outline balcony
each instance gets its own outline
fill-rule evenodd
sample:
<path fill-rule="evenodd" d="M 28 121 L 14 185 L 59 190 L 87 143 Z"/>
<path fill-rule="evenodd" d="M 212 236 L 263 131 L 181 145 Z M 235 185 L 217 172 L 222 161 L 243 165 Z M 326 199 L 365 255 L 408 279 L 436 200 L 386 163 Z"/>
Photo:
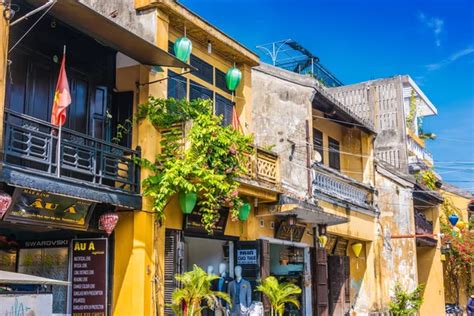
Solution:
<path fill-rule="evenodd" d="M 240 182 L 249 184 L 255 187 L 261 187 L 264 189 L 278 190 L 280 186 L 279 159 L 278 155 L 272 152 L 256 146 L 252 146 L 251 152 L 248 156 L 247 174 L 243 175 L 240 179 Z M 177 124 L 169 128 L 164 129 L 160 129 L 161 140 L 160 143 L 162 147 L 176 144 L 178 149 L 182 146 L 190 146 L 186 140 L 186 134 L 191 127 L 192 122 L 187 122 L 183 124 Z"/>
<path fill-rule="evenodd" d="M 48 122 L 6 109 L 4 120 L 4 158 L 3 169 L 9 170 L 8 174 L 4 174 L 4 179 L 8 184 L 45 190 L 45 187 L 30 187 L 42 182 L 46 187 L 45 181 L 55 182 L 60 193 L 131 208 L 139 207 L 141 203 L 140 194 L 140 167 L 134 163 L 134 159 L 140 156 L 140 152 L 127 148 L 67 129 L 62 129 L 60 153 L 60 171 L 58 176 L 57 146 L 58 142 L 58 128 Z M 89 189 L 96 192 L 85 192 Z M 61 192 L 68 188 L 69 192 Z"/>
<path fill-rule="evenodd" d="M 422 146 L 420 144 L 414 137 L 410 136 L 412 134 L 408 134 L 407 141 L 407 146 L 408 150 L 411 154 L 409 158 L 409 164 L 412 164 L 423 163 L 429 167 L 432 167 L 434 164 L 433 155 Z"/>
<path fill-rule="evenodd" d="M 417 235 L 424 234 L 433 234 L 433 226 L 432 222 L 428 221 L 425 216 L 422 212 L 415 211 L 414 215 L 415 221 L 415 232 Z M 437 242 L 437 240 L 432 237 L 417 237 L 416 240 L 417 246 L 425 246 L 432 247 L 436 246 Z"/>
<path fill-rule="evenodd" d="M 263 149 L 259 147 L 252 147 L 253 153 L 249 157 L 249 163 L 247 167 L 248 171 L 246 177 L 272 185 L 279 185 L 278 155 L 272 152 Z"/>
<path fill-rule="evenodd" d="M 344 207 L 351 207 L 355 209 L 370 210 L 374 210 L 372 205 L 373 195 L 373 188 L 344 175 L 337 171 L 320 164 L 313 165 L 313 194 L 318 198 L 334 203 L 338 204 Z"/>

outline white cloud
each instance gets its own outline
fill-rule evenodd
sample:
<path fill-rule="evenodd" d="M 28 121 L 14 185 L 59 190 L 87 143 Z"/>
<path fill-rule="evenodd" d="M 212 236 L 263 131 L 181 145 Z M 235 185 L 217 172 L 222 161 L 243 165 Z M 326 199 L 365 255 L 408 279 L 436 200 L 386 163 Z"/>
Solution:
<path fill-rule="evenodd" d="M 420 12 L 418 15 L 419 20 L 421 21 L 424 26 L 432 30 L 435 38 L 435 43 L 437 47 L 441 46 L 441 35 L 444 31 L 444 27 L 445 21 L 437 17 L 429 17 L 424 14 L 424 13 Z"/>
<path fill-rule="evenodd" d="M 464 49 L 458 51 L 454 53 L 447 58 L 437 63 L 430 64 L 426 65 L 426 69 L 429 71 L 434 71 L 447 66 L 452 63 L 458 60 L 459 59 L 474 53 L 474 46 L 471 46 Z"/>

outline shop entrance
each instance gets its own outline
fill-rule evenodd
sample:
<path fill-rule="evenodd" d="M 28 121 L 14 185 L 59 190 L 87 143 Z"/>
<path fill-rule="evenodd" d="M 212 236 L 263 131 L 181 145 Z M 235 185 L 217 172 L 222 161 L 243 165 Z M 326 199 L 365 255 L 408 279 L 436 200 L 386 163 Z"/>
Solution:
<path fill-rule="evenodd" d="M 281 282 L 293 283 L 302 289 L 302 293 L 298 298 L 300 305 L 299 309 L 292 305 L 286 305 L 284 315 L 289 316 L 310 315 L 311 311 L 311 284 L 309 274 L 309 247 L 303 244 L 284 243 L 270 241 L 270 275 L 275 277 Z"/>
<path fill-rule="evenodd" d="M 212 273 L 218 275 L 219 273 L 219 265 L 224 262 L 227 268 L 226 273 L 232 277 L 233 275 L 233 241 L 195 237 L 190 237 L 184 236 L 184 253 L 183 268 L 184 272 L 192 270 L 194 265 L 201 267 L 201 268 L 209 273 L 211 268 Z"/>

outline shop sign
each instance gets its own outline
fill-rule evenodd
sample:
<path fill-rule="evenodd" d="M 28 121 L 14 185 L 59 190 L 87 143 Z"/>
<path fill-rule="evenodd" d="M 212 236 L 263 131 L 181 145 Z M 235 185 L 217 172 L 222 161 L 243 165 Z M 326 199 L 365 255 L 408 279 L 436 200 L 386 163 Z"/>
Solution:
<path fill-rule="evenodd" d="M 345 239 L 338 237 L 333 251 L 333 255 L 338 256 L 347 256 L 347 249 L 349 241 L 346 239 Z"/>
<path fill-rule="evenodd" d="M 0 294 L 0 315 L 52 315 L 53 298 L 51 294 Z"/>
<path fill-rule="evenodd" d="M 257 250 L 255 249 L 238 249 L 237 252 L 237 265 L 257 264 Z"/>
<path fill-rule="evenodd" d="M 95 239 L 76 239 L 72 241 L 72 312 L 72 316 L 85 316 L 92 315 L 103 316 L 107 315 L 107 259 L 108 255 L 107 246 L 107 239 L 103 238 Z"/>
<path fill-rule="evenodd" d="M 282 222 L 281 222 L 276 232 L 275 237 L 279 239 L 297 242 L 300 242 L 303 236 L 306 229 L 306 225 L 294 224 L 292 225 L 285 221 L 284 221 Z"/>
<path fill-rule="evenodd" d="M 196 212 L 196 208 L 192 214 L 186 215 L 184 221 L 184 229 L 187 233 L 191 233 L 208 236 L 209 234 L 205 229 L 201 221 L 202 217 L 200 213 Z M 213 227 L 213 234 L 222 236 L 224 234 L 227 222 L 229 211 L 226 207 L 218 210 L 218 218 L 215 225 Z"/>
<path fill-rule="evenodd" d="M 24 241 L 20 242 L 20 247 L 23 248 L 49 248 L 68 247 L 69 245 L 69 240 L 65 239 L 60 239 L 58 240 L 40 240 Z"/>
<path fill-rule="evenodd" d="M 51 226 L 86 230 L 88 225 L 89 215 L 93 208 L 94 203 L 90 201 L 79 200 L 74 198 L 61 196 L 35 190 L 17 188 L 14 193 L 12 205 L 6 216 L 6 220 L 18 222 L 47 224 Z"/>

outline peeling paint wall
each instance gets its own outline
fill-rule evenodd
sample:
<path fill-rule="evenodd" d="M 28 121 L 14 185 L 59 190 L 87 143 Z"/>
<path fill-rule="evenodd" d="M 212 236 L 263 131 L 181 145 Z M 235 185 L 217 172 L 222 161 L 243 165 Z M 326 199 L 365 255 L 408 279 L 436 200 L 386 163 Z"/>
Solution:
<path fill-rule="evenodd" d="M 376 201 L 380 212 L 377 245 L 380 259 L 378 265 L 378 270 L 377 274 L 380 281 L 380 290 L 378 306 L 381 311 L 387 311 L 390 298 L 394 294 L 393 290 L 396 283 L 398 282 L 407 290 L 411 290 L 415 289 L 418 283 L 417 270 L 417 252 L 415 238 L 410 238 L 392 239 L 392 236 L 400 235 L 415 234 L 414 213 L 412 195 L 412 184 L 378 165 L 376 175 L 376 187 L 378 191 L 378 195 Z"/>
<path fill-rule="evenodd" d="M 78 1 L 92 8 L 97 12 L 101 14 L 120 25 L 126 29 L 134 33 L 152 43 L 155 43 L 158 30 L 157 27 L 157 14 L 155 9 L 140 11 L 135 11 L 135 0 L 120 0 L 108 1 L 86 0 L 80 0 Z"/>
<path fill-rule="evenodd" d="M 280 168 L 283 189 L 301 198 L 305 198 L 308 191 L 308 179 L 306 137 L 306 122 L 311 116 L 311 103 L 313 96 L 314 88 L 304 86 L 304 79 L 309 79 L 296 74 L 285 74 L 283 70 L 268 66 L 260 66 L 252 69 L 253 108 L 252 112 L 254 127 L 255 142 L 258 146 L 267 147 L 280 155 Z M 296 80 L 303 78 L 303 85 L 272 76 L 270 71 L 280 71 L 286 77 Z M 302 78 L 291 78 L 294 75 Z"/>

